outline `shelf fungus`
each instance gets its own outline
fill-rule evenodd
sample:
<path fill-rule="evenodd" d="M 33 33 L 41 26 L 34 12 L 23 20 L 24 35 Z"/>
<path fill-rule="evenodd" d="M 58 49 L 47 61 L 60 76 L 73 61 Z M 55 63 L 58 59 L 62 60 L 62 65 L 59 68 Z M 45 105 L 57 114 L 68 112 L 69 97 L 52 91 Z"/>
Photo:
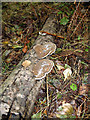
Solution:
<path fill-rule="evenodd" d="M 31 63 L 31 61 L 27 60 L 25 60 L 22 64 L 22 66 L 26 67 L 25 68 L 29 66 Z"/>
<path fill-rule="evenodd" d="M 44 58 L 48 56 L 49 55 L 53 54 L 54 53 L 56 49 L 56 45 L 54 43 L 50 42 L 46 42 L 46 43 L 42 45 L 40 44 L 38 44 L 32 48 L 35 50 L 35 51 L 37 55 L 37 57 L 41 59 L 42 58 Z"/>
<path fill-rule="evenodd" d="M 33 66 L 32 71 L 36 78 L 34 79 L 38 80 L 43 79 L 45 77 L 46 77 L 47 74 L 50 73 L 53 68 L 54 65 L 53 61 L 47 59 L 43 59 L 41 60 Z"/>

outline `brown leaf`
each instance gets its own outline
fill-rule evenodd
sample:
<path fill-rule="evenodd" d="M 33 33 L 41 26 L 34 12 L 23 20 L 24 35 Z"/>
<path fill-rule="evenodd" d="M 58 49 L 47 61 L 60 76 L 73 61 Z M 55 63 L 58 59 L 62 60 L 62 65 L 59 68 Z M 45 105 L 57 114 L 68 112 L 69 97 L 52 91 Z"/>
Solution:
<path fill-rule="evenodd" d="M 73 112 L 73 106 L 69 103 L 63 103 L 62 105 L 58 107 L 57 111 L 58 111 L 56 115 L 58 118 L 61 118 L 62 115 L 67 115 L 68 116 L 72 114 Z"/>
<path fill-rule="evenodd" d="M 21 50 L 25 53 L 27 52 L 27 46 L 26 46 Z"/>
<path fill-rule="evenodd" d="M 27 39 L 27 43 L 30 43 L 29 39 L 28 41 Z"/>
<path fill-rule="evenodd" d="M 47 111 L 46 108 L 43 112 L 43 114 L 47 115 Z"/>
<path fill-rule="evenodd" d="M 11 56 L 5 60 L 7 61 L 5 62 L 10 63 L 12 61 L 12 57 Z"/>
<path fill-rule="evenodd" d="M 68 68 L 64 70 L 63 73 L 65 78 L 64 81 L 70 76 L 71 76 L 72 72 L 70 68 Z"/>
<path fill-rule="evenodd" d="M 80 85 L 79 94 L 80 95 L 85 95 L 88 91 L 87 85 L 84 84 L 83 83 L 81 87 Z"/>
<path fill-rule="evenodd" d="M 68 56 L 72 54 L 73 52 L 73 50 L 65 50 L 63 51 L 58 55 L 63 56 Z"/>

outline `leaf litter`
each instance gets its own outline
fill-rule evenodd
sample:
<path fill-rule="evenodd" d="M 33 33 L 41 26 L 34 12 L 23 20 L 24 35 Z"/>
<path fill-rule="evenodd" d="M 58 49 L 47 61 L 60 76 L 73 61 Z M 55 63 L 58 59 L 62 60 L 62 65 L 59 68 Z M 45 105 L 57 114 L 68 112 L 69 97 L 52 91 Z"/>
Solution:
<path fill-rule="evenodd" d="M 49 94 L 48 92 L 49 100 L 49 105 L 48 107 L 47 100 L 44 102 L 45 97 L 46 99 L 46 86 L 45 88 L 46 83 L 42 84 L 41 88 L 38 95 L 36 102 L 34 105 L 34 108 L 37 108 L 37 111 L 34 109 L 32 116 L 37 113 L 39 112 L 41 116 L 38 118 L 87 118 L 89 117 L 88 100 L 88 87 L 89 87 L 88 83 L 89 65 L 88 56 L 87 51 L 88 53 L 88 49 L 86 46 L 89 44 L 88 39 L 86 41 L 86 34 L 88 37 L 88 34 L 87 30 L 84 29 L 87 25 L 85 21 L 86 18 L 88 18 L 88 13 L 84 20 L 80 23 L 79 19 L 83 19 L 82 18 L 85 13 L 85 9 L 87 11 L 84 5 L 82 4 L 77 4 L 77 7 L 78 5 L 80 10 L 82 6 L 84 10 L 84 14 L 79 11 L 80 12 L 77 17 L 78 17 L 78 20 L 76 19 L 76 21 L 73 20 L 73 22 L 75 23 L 71 24 L 71 30 L 67 27 L 69 27 L 72 20 L 72 16 L 70 20 L 71 21 L 65 21 L 63 20 L 61 24 L 63 25 L 62 29 L 60 29 L 60 31 L 59 35 L 64 37 L 65 38 L 66 36 L 66 39 L 64 40 L 57 37 L 56 36 L 55 42 L 57 46 L 57 48 L 55 54 L 50 56 L 50 59 L 54 61 L 55 65 L 53 69 L 49 75 L 48 76 L 48 88 Z M 58 12 L 58 14 L 56 14 L 60 17 L 63 13 L 66 18 L 67 16 L 67 14 L 66 13 Z M 74 34 L 70 35 L 71 31 L 75 30 L 76 29 L 78 30 L 74 31 Z M 74 15 L 76 11 L 77 14 L 77 11 L 74 7 L 73 15 Z M 81 28 L 79 30 L 79 26 L 78 28 L 76 27 L 80 25 L 81 24 Z M 42 102 L 42 105 L 40 105 L 40 102 Z M 65 26 L 67 30 L 63 30 L 65 29 Z M 70 30 L 67 32 L 68 28 Z M 68 32 L 69 34 L 69 39 L 68 36 Z M 64 25 L 69 24 L 66 26 Z M 77 15 L 73 16 L 76 17 L 76 16 Z M 84 42 L 84 44 L 81 43 Z M 63 21 L 65 22 L 64 24 Z M 87 82 L 84 81 L 86 80 Z M 86 57 L 85 55 L 86 53 Z"/>
<path fill-rule="evenodd" d="M 88 6 L 83 3 L 75 3 L 77 4 L 69 3 L 48 3 L 50 4 L 44 3 L 3 3 L 2 7 L 3 11 L 2 10 L 3 16 L 2 14 L 3 38 L 2 42 L 3 44 L 2 48 L 3 58 L 2 69 L 3 77 L 3 81 L 5 80 L 5 76 L 9 77 L 8 76 L 12 70 L 18 63 L 27 52 L 27 50 L 31 48 L 31 47 L 34 43 L 34 39 L 36 39 L 43 25 L 48 17 L 49 13 L 55 12 L 57 16 L 57 20 L 59 24 L 60 29 L 57 35 L 49 33 L 43 31 L 42 35 L 43 34 L 47 34 L 52 35 L 55 37 L 55 41 L 54 41 L 57 46 L 57 49 L 54 55 L 51 55 L 50 59 L 55 63 L 55 65 L 53 69 L 49 75 L 47 76 L 48 78 L 48 88 L 49 94 L 48 92 L 49 100 L 49 106 L 47 105 L 46 92 L 46 82 L 43 83 L 40 90 L 36 101 L 34 105 L 34 110 L 32 114 L 31 118 L 81 118 L 87 118 L 89 117 L 88 102 L 88 90 L 89 84 L 88 86 L 89 64 L 89 57 L 88 53 L 89 51 L 88 28 Z M 30 61 L 26 61 L 27 65 L 23 63 L 26 68 L 29 64 L 30 66 Z M 63 74 L 68 68 L 68 71 L 64 74 Z M 24 12 L 23 8 L 27 10 Z M 44 5 L 46 7 L 41 7 Z M 8 20 L 7 22 L 7 18 L 8 16 Z"/>
<path fill-rule="evenodd" d="M 39 32 L 48 17 L 52 12 L 52 11 L 44 7 L 41 7 L 46 5 L 46 3 L 26 3 L 22 3 L 16 2 L 18 3 L 3 3 L 2 6 L 2 44 L 3 42 L 2 49 L 2 61 L 3 59 L 2 68 L 2 83 L 6 78 L 6 73 L 7 75 L 8 76 L 23 57 L 31 47 L 34 43 L 36 38 L 37 38 Z M 51 3 L 50 6 L 52 5 Z M 8 65 L 8 70 L 7 68 Z"/>

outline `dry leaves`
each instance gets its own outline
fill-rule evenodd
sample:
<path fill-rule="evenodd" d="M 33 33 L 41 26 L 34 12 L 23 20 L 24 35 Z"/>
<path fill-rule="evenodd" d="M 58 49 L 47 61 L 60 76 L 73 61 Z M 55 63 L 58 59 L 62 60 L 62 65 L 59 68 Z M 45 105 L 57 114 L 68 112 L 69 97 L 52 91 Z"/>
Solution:
<path fill-rule="evenodd" d="M 59 106 L 57 110 L 58 110 L 57 114 L 55 115 L 59 118 L 65 117 L 65 118 L 72 114 L 73 112 L 73 108 L 71 104 L 69 103 L 64 103 L 60 106 Z"/>
<path fill-rule="evenodd" d="M 66 68 L 68 69 L 65 69 L 63 73 L 65 78 L 64 81 L 69 77 L 71 76 L 72 72 L 70 68 Z"/>
<path fill-rule="evenodd" d="M 22 50 L 25 54 L 27 52 L 27 48 L 29 47 L 25 46 Z"/>
<path fill-rule="evenodd" d="M 80 85 L 79 94 L 80 95 L 85 95 L 88 91 L 87 85 L 84 84 L 83 83 L 81 87 Z"/>

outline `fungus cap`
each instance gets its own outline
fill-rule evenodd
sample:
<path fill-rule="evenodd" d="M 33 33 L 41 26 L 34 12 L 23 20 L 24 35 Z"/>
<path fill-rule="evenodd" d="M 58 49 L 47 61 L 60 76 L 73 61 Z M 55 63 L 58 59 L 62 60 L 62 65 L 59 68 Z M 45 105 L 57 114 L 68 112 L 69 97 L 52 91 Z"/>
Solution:
<path fill-rule="evenodd" d="M 56 45 L 54 43 L 50 42 L 46 42 L 46 43 L 42 45 L 40 44 L 38 44 L 32 48 L 34 49 L 36 53 L 38 58 L 44 58 L 48 56 L 49 55 L 50 55 L 54 53 L 56 49 Z"/>
<path fill-rule="evenodd" d="M 43 59 L 41 60 L 33 66 L 32 71 L 34 74 L 36 78 L 34 79 L 38 80 L 43 78 L 49 73 L 50 73 L 53 68 L 54 64 L 53 61 L 47 59 Z"/>
<path fill-rule="evenodd" d="M 22 64 L 22 66 L 26 67 L 25 68 L 29 66 L 31 63 L 31 61 L 27 60 L 25 60 Z"/>

